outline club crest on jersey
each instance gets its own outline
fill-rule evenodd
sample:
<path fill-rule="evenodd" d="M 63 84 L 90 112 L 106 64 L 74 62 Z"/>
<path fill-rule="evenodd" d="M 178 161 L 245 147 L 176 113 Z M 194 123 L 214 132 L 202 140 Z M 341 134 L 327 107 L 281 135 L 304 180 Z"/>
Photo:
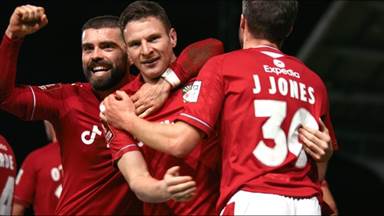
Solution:
<path fill-rule="evenodd" d="M 197 102 L 201 87 L 201 81 L 194 81 L 194 83 L 186 86 L 183 89 L 183 99 L 184 103 L 195 103 Z"/>

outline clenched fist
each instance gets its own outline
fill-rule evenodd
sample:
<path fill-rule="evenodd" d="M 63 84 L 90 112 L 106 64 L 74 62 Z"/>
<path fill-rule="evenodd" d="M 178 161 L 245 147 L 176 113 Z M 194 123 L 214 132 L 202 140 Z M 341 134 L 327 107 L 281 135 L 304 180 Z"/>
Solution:
<path fill-rule="evenodd" d="M 44 8 L 36 6 L 30 5 L 24 5 L 16 8 L 11 16 L 9 25 L 5 33 L 9 38 L 14 39 L 19 39 L 23 38 L 27 35 L 35 32 L 47 25 L 48 21 L 47 17 L 45 13 Z"/>

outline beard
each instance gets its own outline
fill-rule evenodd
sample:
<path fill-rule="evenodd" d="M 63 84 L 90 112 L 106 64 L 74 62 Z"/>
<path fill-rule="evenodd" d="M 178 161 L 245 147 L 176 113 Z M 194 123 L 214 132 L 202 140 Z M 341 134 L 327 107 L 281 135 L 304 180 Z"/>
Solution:
<path fill-rule="evenodd" d="M 122 79 L 123 79 L 127 72 L 126 68 L 112 68 L 110 70 L 112 71 L 107 74 L 101 77 L 96 77 L 93 73 L 93 72 L 87 69 L 84 69 L 84 74 L 86 78 L 91 85 L 94 90 L 101 91 L 105 91 L 113 88 L 119 84 Z"/>

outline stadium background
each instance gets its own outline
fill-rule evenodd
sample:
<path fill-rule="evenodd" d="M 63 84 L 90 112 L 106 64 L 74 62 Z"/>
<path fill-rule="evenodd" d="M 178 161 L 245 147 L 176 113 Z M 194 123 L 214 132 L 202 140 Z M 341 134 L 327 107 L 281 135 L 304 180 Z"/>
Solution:
<path fill-rule="evenodd" d="M 329 89 L 332 117 L 341 150 L 335 154 L 331 161 L 327 177 L 341 214 L 378 213 L 382 201 L 374 198 L 372 194 L 382 195 L 384 174 L 383 116 L 384 100 L 383 102 L 384 60 L 384 3 L 377 1 L 327 1 L 301 0 L 300 10 L 295 29 L 282 48 L 285 53 L 298 56 L 321 76 Z M 18 65 L 17 83 L 40 85 L 59 82 L 69 82 L 84 81 L 81 65 L 81 53 L 80 40 L 82 24 L 91 17 L 108 14 L 118 15 L 130 1 L 107 0 L 95 1 L 88 0 L 78 1 L 33 1 L 1 0 L 0 5 L 0 30 L 4 32 L 8 24 L 10 16 L 16 6 L 24 4 L 42 5 L 46 10 L 49 21 L 48 25 L 38 33 L 28 36 L 22 47 Z M 159 2 L 166 10 L 178 34 L 177 54 L 189 43 L 209 37 L 215 37 L 224 41 L 226 52 L 239 48 L 237 37 L 241 0 L 214 0 L 198 1 L 164 0 Z M 0 110 L 0 133 L 6 137 L 14 149 L 19 166 L 30 151 L 44 145 L 46 141 L 42 122 L 24 122 Z"/>

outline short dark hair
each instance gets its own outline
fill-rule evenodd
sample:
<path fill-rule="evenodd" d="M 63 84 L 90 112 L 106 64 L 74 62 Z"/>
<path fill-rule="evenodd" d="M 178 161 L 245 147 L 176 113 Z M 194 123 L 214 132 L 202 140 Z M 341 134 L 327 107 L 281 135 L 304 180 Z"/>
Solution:
<path fill-rule="evenodd" d="M 119 22 L 122 29 L 124 29 L 128 22 L 133 21 L 139 20 L 140 19 L 150 17 L 152 16 L 158 18 L 162 23 L 168 32 L 171 28 L 171 23 L 166 12 L 162 6 L 155 2 L 151 1 L 142 0 L 138 0 L 128 5 L 121 14 Z"/>
<path fill-rule="evenodd" d="M 247 26 L 251 34 L 256 38 L 263 38 L 268 40 L 277 44 L 281 44 L 284 40 L 290 33 L 296 19 L 298 11 L 298 4 L 297 0 L 243 0 L 243 4 L 242 13 L 246 19 L 248 24 Z"/>
<path fill-rule="evenodd" d="M 85 22 L 85 23 L 82 28 L 82 31 L 92 28 L 96 29 L 105 28 L 120 28 L 119 23 L 119 18 L 118 16 L 106 15 L 102 15 L 104 16 L 100 16 L 94 17 Z"/>

